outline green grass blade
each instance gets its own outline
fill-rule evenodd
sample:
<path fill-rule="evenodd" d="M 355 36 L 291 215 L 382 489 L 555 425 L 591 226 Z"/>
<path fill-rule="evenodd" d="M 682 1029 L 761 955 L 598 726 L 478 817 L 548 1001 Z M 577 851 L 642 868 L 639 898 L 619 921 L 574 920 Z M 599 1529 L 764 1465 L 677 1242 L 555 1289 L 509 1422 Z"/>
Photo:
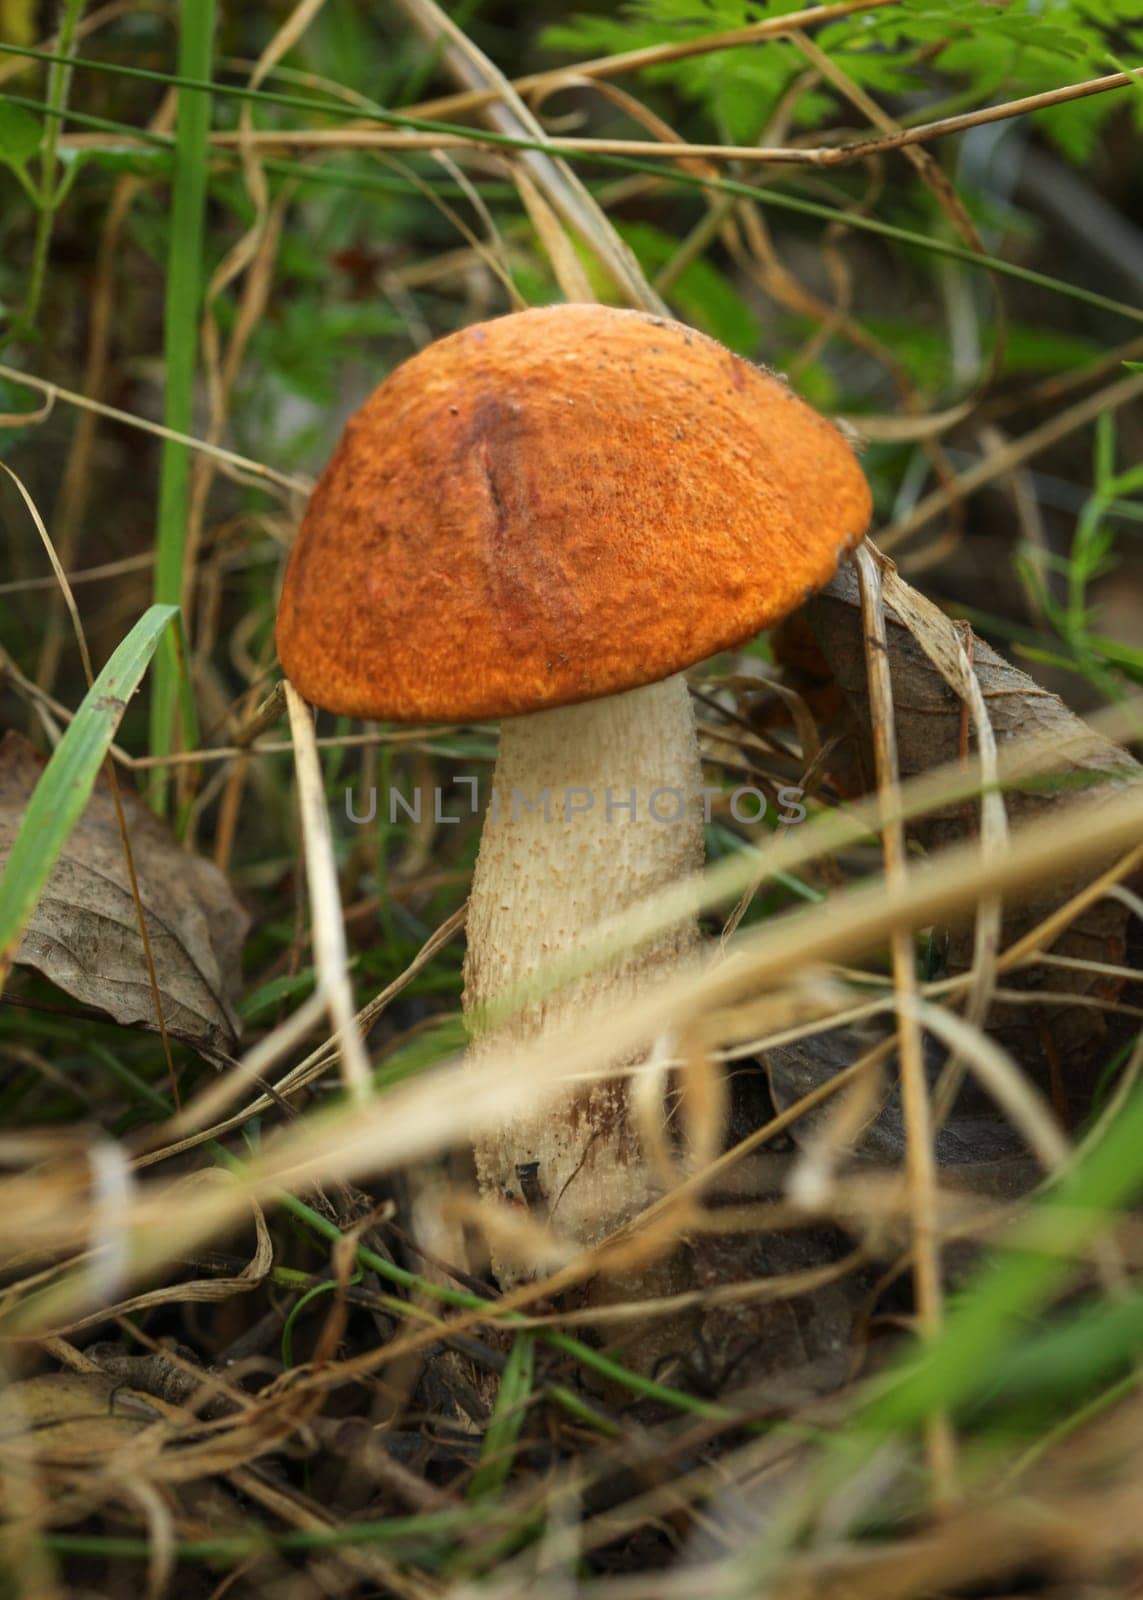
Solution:
<path fill-rule="evenodd" d="M 857 1477 L 890 1437 L 916 1431 L 933 1415 L 957 1413 L 997 1389 L 1027 1355 L 1031 1376 L 1058 1373 L 1060 1349 L 1082 1324 L 1074 1319 L 1046 1329 L 1033 1319 L 1074 1271 L 1077 1258 L 1107 1231 L 1114 1217 L 1143 1192 L 1143 1091 L 1135 1092 L 1095 1146 L 1031 1208 L 1010 1235 L 1011 1248 L 996 1248 L 957 1298 L 939 1335 L 868 1386 L 868 1397 L 847 1426 L 831 1436 L 810 1498 L 800 1487 L 735 1564 L 746 1594 L 754 1591 L 801 1534 L 808 1504 L 823 1505 Z M 1092 1371 L 1104 1370 L 1138 1351 L 1138 1294 L 1122 1304 L 1107 1301 L 1083 1315 L 1108 1324 L 1100 1330 L 1099 1348 L 1087 1354 Z"/>
<path fill-rule="evenodd" d="M 301 1295 L 287 1316 L 282 1331 L 280 1345 L 282 1366 L 286 1369 L 293 1367 L 293 1330 L 300 1316 L 316 1299 L 338 1292 L 342 1285 L 337 1280 L 328 1280 L 314 1285 Z M 360 1268 L 349 1281 L 354 1284 L 360 1282 L 362 1275 Z"/>
<path fill-rule="evenodd" d="M 526 1414 L 526 1403 L 533 1389 L 535 1365 L 535 1335 L 529 1332 L 521 1332 L 516 1336 L 503 1372 L 492 1418 L 483 1440 L 479 1462 L 468 1487 L 467 1497 L 471 1503 L 484 1503 L 499 1496 L 507 1481 Z"/>
<path fill-rule="evenodd" d="M 695 1415 L 719 1422 L 736 1421 L 738 1412 L 634 1372 L 590 1345 L 556 1329 L 547 1326 L 538 1334 L 543 1343 L 633 1394 L 652 1399 L 687 1414 Z M 355 1249 L 356 1260 L 385 1280 L 407 1290 L 414 1289 L 444 1304 L 497 1317 L 496 1301 L 445 1285 L 400 1267 L 366 1245 L 358 1244 Z M 334 1223 L 297 1196 L 283 1190 L 275 1197 L 280 1205 L 308 1226 L 315 1234 L 337 1243 L 347 1238 Z M 241 1173 L 243 1166 L 220 1147 L 211 1147 L 217 1159 L 231 1170 Z M 513 1313 L 504 1313 L 502 1319 L 508 1327 L 520 1319 Z"/>
<path fill-rule="evenodd" d="M 543 141 L 481 129 L 478 138 L 485 144 L 512 150 L 539 150 L 568 162 L 588 162 L 605 169 L 647 175 L 662 184 L 703 190 L 798 213 L 958 262 L 1067 298 L 1134 322 L 1143 322 L 1143 308 L 990 254 L 883 221 L 853 208 L 830 205 L 765 185 L 693 171 L 655 161 L 564 146 L 557 139 Z M 337 186 L 357 192 L 410 193 L 413 186 L 403 180 L 341 168 L 324 169 L 305 161 L 266 157 L 261 161 L 265 171 L 311 185 Z M 73 124 L 126 135 L 159 148 L 169 147 L 166 139 L 143 128 L 68 110 L 67 117 Z M 392 125 L 425 131 L 464 134 L 465 126 L 379 110 L 360 113 Z M 9 93 L 9 102 L 48 116 L 61 115 L 41 100 Z M 237 153 L 220 147 L 212 152 L 212 159 L 222 166 L 236 167 L 241 159 Z M 455 184 L 427 184 L 437 194 L 452 196 L 459 192 Z M 483 181 L 478 188 L 485 197 L 502 194 L 501 187 Z M 184 94 L 205 95 L 205 91 L 183 90 Z"/>
<path fill-rule="evenodd" d="M 877 1432 L 912 1427 L 934 1412 L 954 1409 L 992 1383 L 999 1362 L 1011 1348 L 1022 1319 L 1041 1307 L 1073 1269 L 1076 1257 L 1107 1229 L 1110 1215 L 1131 1203 L 1143 1189 L 1143 1092 L 1137 1092 L 1112 1123 L 1098 1145 L 1037 1204 L 1013 1236 L 1012 1247 L 996 1251 L 954 1306 L 940 1336 L 929 1349 L 875 1393 L 863 1420 Z"/>
<path fill-rule="evenodd" d="M 184 89 L 179 91 L 165 307 L 165 426 L 181 434 L 190 434 L 203 274 L 204 226 L 209 154 L 210 98 L 206 92 Z M 156 602 L 180 605 L 182 598 L 189 498 L 190 454 L 183 444 L 165 440 L 161 460 L 154 595 Z M 178 69 L 181 76 L 207 81 L 211 73 L 215 11 L 214 0 L 184 0 L 180 13 Z M 173 747 L 179 683 L 178 653 L 172 638 L 158 656 L 151 710 L 151 754 L 167 754 Z M 151 803 L 162 810 L 169 775 L 161 767 L 152 774 Z"/>
<path fill-rule="evenodd" d="M 1023 1402 L 1043 1412 L 1058 1396 L 1082 1398 L 1101 1380 L 1106 1380 L 1127 1363 L 1137 1364 L 1143 1352 L 1143 1293 L 1125 1292 L 1122 1299 L 1105 1298 L 1086 1302 L 1049 1321 L 1045 1330 L 1000 1351 L 988 1386 L 978 1403 L 991 1414 L 999 1404 L 1009 1407 Z"/>
<path fill-rule="evenodd" d="M 10 965 L 15 946 L 35 906 L 56 861 L 89 798 L 130 696 L 135 692 L 164 633 L 177 611 L 173 605 L 152 605 L 117 648 L 90 689 L 37 784 L 27 808 L 0 881 L 0 982 Z"/>

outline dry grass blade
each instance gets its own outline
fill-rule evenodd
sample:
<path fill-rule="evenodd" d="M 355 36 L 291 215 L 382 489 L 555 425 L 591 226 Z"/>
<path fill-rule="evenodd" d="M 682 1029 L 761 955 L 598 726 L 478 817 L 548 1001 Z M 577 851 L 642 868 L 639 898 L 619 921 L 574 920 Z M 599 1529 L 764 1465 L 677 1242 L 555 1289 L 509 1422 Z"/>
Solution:
<path fill-rule="evenodd" d="M 80 1258 L 6 1287 L 0 1299 L 0 1314 L 6 1339 L 19 1340 L 29 1316 L 34 1323 L 37 1338 L 60 1338 L 106 1324 L 110 1318 L 168 1305 L 228 1302 L 233 1295 L 255 1290 L 266 1280 L 273 1263 L 273 1249 L 263 1210 L 257 1202 L 248 1205 L 254 1224 L 256 1242 L 253 1255 L 238 1274 L 183 1280 L 116 1301 L 115 1296 L 127 1272 L 129 1235 L 126 1228 L 130 1191 L 129 1169 L 119 1148 L 103 1143 L 92 1150 L 92 1162 L 95 1215 L 92 1229 L 93 1247 Z M 205 1169 L 175 1184 L 172 1203 L 194 1203 L 194 1195 L 203 1188 L 232 1189 L 236 1180 L 218 1169 Z M 60 1285 L 60 1301 L 74 1305 L 72 1274 L 77 1273 L 88 1285 L 79 1303 L 90 1308 L 55 1320 L 56 1284 Z"/>
<path fill-rule="evenodd" d="M 731 144 L 684 140 L 667 135 L 651 140 L 568 135 L 553 136 L 516 129 L 499 118 L 497 132 L 542 141 L 560 155 L 605 156 L 670 159 L 692 163 L 726 161 L 738 163 L 836 168 L 900 150 L 925 174 L 943 204 L 956 215 L 958 229 L 977 248 L 981 248 L 972 222 L 948 180 L 936 170 L 923 148 L 927 142 L 1085 98 L 1131 87 L 1139 81 L 1139 71 L 1115 73 L 911 128 L 901 128 L 876 111 L 871 100 L 831 63 L 829 74 L 881 130 L 881 134 L 844 142 L 810 145 Z M 478 148 L 494 143 L 475 129 L 457 133 L 348 126 L 337 129 L 316 128 L 214 132 L 210 143 L 220 148 L 383 149 L 397 151 Z M 537 81 L 531 97 L 538 103 L 550 95 L 602 80 L 588 63 Z M 478 109 L 493 102 L 480 92 L 417 108 L 418 114 L 438 116 L 442 110 Z M 797 27 L 784 30 L 816 64 L 829 60 Z M 98 135 L 71 134 L 62 144 L 77 149 L 98 145 Z M 650 118 L 645 107 L 631 108 L 640 122 Z M 504 148 L 497 139 L 492 148 Z"/>
<path fill-rule="evenodd" d="M 909 1002 L 919 1025 L 925 1026 L 967 1062 L 1015 1127 L 1021 1132 L 1048 1173 L 1059 1171 L 1066 1165 L 1072 1153 L 1050 1110 L 1008 1053 L 979 1029 L 941 1007 L 913 997 Z"/>
<path fill-rule="evenodd" d="M 934 491 L 923 498 L 906 514 L 882 531 L 878 540 L 883 550 L 892 551 L 902 545 L 919 529 L 948 510 L 952 502 L 963 499 L 1025 462 L 1042 453 L 1102 415 L 1112 412 L 1138 398 L 1143 392 L 1143 374 L 1125 377 L 1076 403 L 1026 433 L 1004 450 L 990 455 L 968 470 L 958 475 L 948 487 Z"/>
<path fill-rule="evenodd" d="M 223 448 L 167 428 L 144 417 L 98 401 L 49 381 L 0 363 L 0 376 L 16 384 L 36 390 L 52 401 L 59 400 L 161 438 L 185 445 L 192 450 L 208 455 L 235 472 L 239 480 L 275 484 L 295 496 L 308 496 L 313 487 L 313 480 L 287 474 Z"/>
<path fill-rule="evenodd" d="M 513 169 L 513 178 L 522 201 L 550 262 L 564 297 L 570 302 L 589 302 L 595 298 L 589 278 L 556 214 L 526 171 L 515 165 Z"/>
<path fill-rule="evenodd" d="M 1114 56 L 1086 0 L 1058 0 L 1031 61 L 1016 0 L 985 26 L 958 0 L 837 0 L 796 9 L 649 0 L 631 6 L 516 8 L 404 0 L 394 9 L 288 0 L 274 8 L 178 7 L 64 0 L 58 37 L 36 51 L 33 0 L 0 0 L 0 182 L 8 186 L 4 301 L 43 311 L 9 323 L 0 397 L 14 536 L 0 591 L 0 695 L 33 736 L 0 773 L 0 905 L 13 962 L 0 1006 L 0 1559 L 28 1595 L 464 1597 L 663 1600 L 1097 1592 L 1121 1600 L 1138 1565 L 1143 1016 L 1137 973 L 1143 910 L 1143 698 L 1130 613 L 1143 472 L 1132 465 L 1143 339 L 1108 345 L 1143 279 L 1138 206 L 1117 179 L 1143 71 Z M 619 898 L 628 831 L 581 937 L 536 936 L 504 1005 L 537 1027 L 465 1042 L 461 939 L 497 727 L 319 722 L 277 670 L 275 609 L 300 510 L 347 417 L 410 352 L 526 305 L 604 299 L 693 325 L 841 422 L 905 572 L 932 572 L 931 602 L 869 543 L 772 634 L 693 670 L 708 867 L 632 904 Z M 594 1103 L 624 1106 L 642 1197 L 577 1244 L 561 1188 L 515 1152 L 478 1197 L 479 1142 L 509 1122 Z M 135 619 L 155 565 L 193 647 L 179 712 L 187 748 L 167 754 L 170 709 L 153 696 L 150 745 L 133 699 L 163 617 Z M 126 790 L 123 809 L 155 950 L 141 953 L 101 765 L 159 776 L 176 802 L 160 851 Z M 481 569 L 509 627 L 528 626 L 533 547 L 518 570 L 497 536 Z M 417 580 L 439 611 L 475 593 L 431 542 Z M 643 575 L 623 605 L 654 618 L 658 580 L 642 541 L 608 539 Z M 388 491 L 365 475 L 348 523 L 383 539 Z M 209 867 L 247 941 L 217 940 L 197 868 Z M 157 440 L 190 464 L 189 492 L 171 520 Z M 698 938 L 660 979 L 648 951 L 687 918 Z M 571 517 L 594 505 L 611 435 L 574 481 Z M 454 531 L 451 464 L 424 518 L 434 538 Z M 148 964 L 174 1048 L 169 1089 L 142 973 Z M 162 322 L 186 263 L 202 263 L 205 294 Z M 677 499 L 673 445 L 632 468 Z M 427 673 L 437 616 L 397 623 Z M 619 1000 L 587 999 L 610 963 L 636 975 Z M 209 974 L 173 902 L 211 923 Z M 159 360 L 174 348 L 200 358 L 197 390 Z M 199 111 L 194 141 L 170 137 L 177 99 Z M 191 249 L 172 200 L 203 199 Z M 582 886 L 552 873 L 555 924 Z M 186 538 L 176 573 L 147 547 Z M 186 402 L 173 430 L 152 422 L 173 393 Z M 602 587 L 618 651 L 622 590 Z M 1137 58 L 1143 30 L 1132 18 L 1116 48 Z M 575 351 L 587 377 L 608 348 Z M 518 880 L 495 899 L 511 922 Z"/>
<path fill-rule="evenodd" d="M 901 581 L 889 563 L 883 563 L 882 591 L 890 606 L 904 622 L 923 651 L 968 709 L 977 743 L 982 781 L 980 841 L 984 856 L 997 856 L 1006 847 L 1008 828 L 1003 796 L 998 787 L 998 756 L 996 740 L 981 688 L 965 649 L 964 635 L 942 612 L 915 589 Z M 981 1026 L 987 1013 L 995 977 L 1000 942 L 1002 906 L 998 897 L 984 896 L 977 908 L 972 986 L 965 1006 L 968 1022 Z"/>
<path fill-rule="evenodd" d="M 356 1023 L 333 849 L 312 716 L 304 701 L 287 681 L 285 691 L 295 755 L 299 802 L 309 887 L 315 960 L 319 978 L 319 991 L 328 1007 L 337 1038 L 345 1083 L 353 1098 L 365 1104 L 371 1099 L 372 1085 L 368 1057 Z"/>
<path fill-rule="evenodd" d="M 761 42 L 788 34 L 790 29 L 823 26 L 846 17 L 898 4 L 900 0 L 840 0 L 836 3 L 814 6 L 737 28 L 703 34 L 681 41 L 644 47 L 517 78 L 511 85 L 516 92 L 529 95 L 538 88 L 549 91 L 568 75 L 592 78 L 608 78 L 640 71 L 645 68 Z M 495 100 L 498 90 L 476 89 L 418 104 L 413 110 L 418 115 L 442 117 L 480 108 Z"/>
<path fill-rule="evenodd" d="M 94 673 L 86 638 L 76 602 L 68 579 L 50 536 L 33 499 L 20 477 L 5 462 L 0 462 L 0 467 L 15 486 L 35 526 L 45 552 L 51 565 L 55 582 L 68 612 L 87 684 L 89 688 L 94 680 Z"/>
<path fill-rule="evenodd" d="M 1014 893 L 1061 871 L 1096 862 L 1134 842 L 1143 823 L 1143 792 L 1134 787 L 1101 807 L 1098 831 L 1081 808 L 1067 818 L 1032 824 L 1013 835 L 1012 848 L 1001 862 L 982 863 L 975 845 L 947 850 L 923 875 L 911 874 L 905 885 L 888 892 L 880 883 L 852 891 L 843 904 L 807 908 L 793 919 L 740 936 L 734 961 L 723 961 L 649 992 L 640 1002 L 585 1019 L 571 1034 L 551 1039 L 540 1056 L 532 1050 L 491 1054 L 477 1079 L 457 1062 L 389 1090 L 382 1101 L 337 1110 L 277 1136 L 248 1166 L 234 1194 L 204 1196 L 173 1209 L 166 1183 L 137 1189 L 127 1218 L 132 1230 L 132 1268 L 137 1274 L 220 1229 L 240 1214 L 247 1195 L 266 1199 L 278 1190 L 338 1179 L 347 1181 L 423 1159 L 448 1146 L 466 1144 L 476 1128 L 491 1126 L 565 1077 L 638 1050 L 665 1027 L 683 1027 L 706 1010 L 778 983 L 790 972 L 810 962 L 837 959 L 875 947 L 894 930 L 909 930 L 972 907 L 982 892 Z M 73 1214 L 61 1209 L 50 1184 L 33 1205 L 34 1183 L 21 1181 L 22 1202 L 30 1219 L 24 1241 L 30 1248 L 57 1249 L 81 1245 L 85 1231 Z"/>
<path fill-rule="evenodd" d="M 931 1340 L 940 1330 L 942 1315 L 940 1251 L 936 1214 L 936 1175 L 932 1120 L 917 1003 L 918 996 L 912 928 L 897 926 L 889 934 L 898 1020 L 897 1040 L 902 1102 L 906 1129 L 906 1165 L 912 1229 L 912 1253 L 919 1331 Z M 885 812 L 894 812 L 899 773 L 895 735 L 895 719 L 879 567 L 871 551 L 863 545 L 854 555 L 860 589 L 879 793 Z M 927 1437 L 929 1461 L 938 1500 L 948 1500 L 953 1493 L 954 1443 L 948 1419 L 937 1414 L 930 1422 Z M 890 822 L 882 832 L 886 887 L 889 893 L 904 891 L 907 881 L 905 837 L 901 821 Z"/>
<path fill-rule="evenodd" d="M 607 273 L 631 304 L 649 311 L 665 313 L 665 307 L 647 283 L 632 252 L 627 248 L 585 186 L 567 164 L 538 150 L 523 150 L 517 156 L 541 196 L 564 222 L 590 247 Z M 440 40 L 447 41 L 446 59 L 453 73 L 480 90 L 490 91 L 485 102 L 489 116 L 501 132 L 522 133 L 545 144 L 552 142 L 504 75 L 478 50 L 460 27 L 431 0 L 401 0 L 401 6 L 422 36 L 433 46 Z"/>

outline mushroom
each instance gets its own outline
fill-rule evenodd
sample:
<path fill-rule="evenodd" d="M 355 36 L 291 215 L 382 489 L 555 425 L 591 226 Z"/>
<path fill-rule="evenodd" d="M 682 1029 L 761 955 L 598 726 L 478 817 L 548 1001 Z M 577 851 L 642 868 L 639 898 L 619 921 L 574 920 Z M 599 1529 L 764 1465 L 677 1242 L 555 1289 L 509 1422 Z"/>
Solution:
<path fill-rule="evenodd" d="M 552 959 L 585 948 L 602 922 L 704 864 L 702 782 L 695 726 L 683 670 L 795 611 L 863 535 L 871 512 L 868 486 L 844 436 L 775 378 L 686 326 L 632 311 L 573 303 L 511 314 L 443 338 L 395 369 L 351 420 L 311 499 L 285 574 L 276 638 L 284 671 L 311 703 L 346 715 L 403 721 L 501 720 L 500 747 L 469 900 L 464 1000 L 475 1062 L 488 1044 L 482 1020 L 497 1001 L 523 994 Z M 655 1189 L 621 1076 L 563 1088 L 474 1144 L 482 1193 L 546 1209 L 560 1233 L 589 1246 L 647 1204 Z M 698 932 L 691 923 L 547 996 L 537 995 L 494 1027 L 494 1039 L 530 1039 L 544 1023 L 626 993 L 694 950 Z"/>

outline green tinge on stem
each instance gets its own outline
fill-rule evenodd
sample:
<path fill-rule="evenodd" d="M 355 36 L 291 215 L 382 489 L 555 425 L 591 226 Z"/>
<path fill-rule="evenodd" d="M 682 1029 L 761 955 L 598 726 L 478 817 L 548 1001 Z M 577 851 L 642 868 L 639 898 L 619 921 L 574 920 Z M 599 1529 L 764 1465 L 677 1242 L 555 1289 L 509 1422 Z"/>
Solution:
<path fill-rule="evenodd" d="M 164 338 L 166 374 L 164 424 L 181 435 L 191 432 L 198 333 L 202 295 L 204 228 L 209 153 L 210 97 L 206 91 L 180 89 L 177 119 L 170 234 L 168 250 Z M 185 444 L 165 440 L 161 460 L 154 594 L 157 602 L 182 604 L 191 458 Z M 180 76 L 210 81 L 215 15 L 215 0 L 185 0 L 180 9 L 178 68 Z M 151 710 L 151 754 L 164 756 L 174 748 L 180 666 L 173 641 L 158 656 Z M 153 806 L 163 809 L 169 773 L 162 767 L 153 770 L 150 795 Z"/>

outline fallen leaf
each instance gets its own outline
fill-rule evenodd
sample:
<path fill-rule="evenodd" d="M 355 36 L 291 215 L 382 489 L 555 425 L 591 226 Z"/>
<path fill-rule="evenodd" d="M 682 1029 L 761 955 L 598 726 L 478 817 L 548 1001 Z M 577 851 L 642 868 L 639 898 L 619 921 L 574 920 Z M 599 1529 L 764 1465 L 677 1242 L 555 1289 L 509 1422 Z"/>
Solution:
<path fill-rule="evenodd" d="M 273 1264 L 273 1249 L 263 1210 L 256 1201 L 250 1200 L 255 1236 L 254 1253 L 239 1273 L 207 1278 L 176 1278 L 174 1282 L 143 1291 L 112 1304 L 101 1304 L 89 1310 L 90 1299 L 84 1296 L 82 1268 L 77 1279 L 72 1261 L 59 1263 L 56 1285 L 62 1298 L 57 1302 L 49 1301 L 44 1276 L 41 1272 L 35 1330 L 41 1335 L 68 1336 L 131 1313 L 188 1302 L 219 1303 L 262 1286 Z M 237 1180 L 220 1168 L 205 1168 L 188 1174 L 176 1185 L 176 1196 L 193 1196 L 196 1189 L 231 1185 Z M 9 1283 L 0 1295 L 0 1326 L 4 1323 L 10 1309 L 19 1317 L 18 1307 L 25 1297 L 23 1285 Z M 85 1308 L 77 1315 L 68 1315 L 78 1305 Z"/>
<path fill-rule="evenodd" d="M 1028 1193 L 1043 1178 L 1043 1171 L 1018 1133 L 996 1112 L 978 1114 L 957 1108 L 933 1136 L 939 1182 L 997 1200 L 1012 1201 Z M 805 1038 L 795 1044 L 765 1049 L 763 1057 L 775 1110 L 782 1113 L 858 1060 L 882 1035 L 868 1026 L 860 1029 L 842 1027 Z M 887 1064 L 885 1092 L 854 1140 L 847 1147 L 847 1156 L 857 1164 L 899 1169 L 904 1164 L 907 1141 L 894 1055 Z M 790 1135 L 800 1147 L 811 1141 L 833 1112 L 831 1101 L 804 1114 L 791 1125 Z M 944 1052 L 926 1038 L 926 1075 L 933 1089 L 944 1062 Z"/>
<path fill-rule="evenodd" d="M 113 1377 L 100 1373 L 61 1372 L 41 1375 L 8 1385 L 0 1394 L 0 1458 L 10 1467 L 29 1460 L 45 1463 L 68 1464 L 103 1460 L 154 1421 L 154 1412 Z"/>
<path fill-rule="evenodd" d="M 708 1295 L 697 1333 L 698 1366 L 714 1394 L 750 1389 L 756 1404 L 789 1403 L 793 1395 L 825 1394 L 839 1387 L 850 1374 L 855 1324 L 871 1298 L 876 1276 L 853 1252 L 840 1230 L 824 1224 L 789 1230 L 707 1234 L 691 1243 L 694 1280 Z M 720 1294 L 729 1285 L 754 1286 L 774 1292 L 738 1301 Z"/>
<path fill-rule="evenodd" d="M 110 785 L 102 776 L 46 885 L 15 954 L 15 963 L 36 969 L 75 1000 L 109 1013 L 119 1023 L 158 1027 L 139 923 Z M 233 1005 L 248 919 L 223 876 L 213 865 L 184 850 L 167 827 L 120 778 L 120 789 L 166 1026 L 170 1034 L 209 1051 L 226 1048 L 235 1041 L 241 1028 Z M 8 731 L 0 745 L 0 870 L 5 862 L 31 794 L 47 762 L 21 735 Z"/>
<path fill-rule="evenodd" d="M 1095 732 L 1050 693 L 979 638 L 964 632 L 890 571 L 886 579 L 886 619 L 900 773 L 904 780 L 957 760 L 965 735 L 961 700 L 934 663 L 966 643 L 1000 753 L 1010 741 L 1034 739 L 1057 754 L 1061 781 L 1032 781 L 1005 789 L 1007 819 L 1014 827 L 1077 803 L 1089 805 L 1097 828 L 1099 799 L 1140 776 L 1140 767 L 1126 751 Z M 1120 1020 L 1082 1001 L 1115 1002 L 1125 987 L 1120 977 L 1082 967 L 1027 966 L 1004 976 L 1004 988 L 1026 992 L 1027 1002 L 996 1002 L 987 1019 L 988 1030 L 1044 1082 L 1044 1066 L 1066 1068 L 1066 1088 L 1074 1117 L 1083 1113 L 1093 1074 L 1101 1068 L 1123 1031 Z M 836 682 L 848 707 L 861 775 L 842 773 L 842 787 L 849 796 L 872 787 L 871 727 L 860 604 L 855 571 L 847 566 L 805 609 L 819 652 L 817 668 L 801 635 L 797 667 Z M 1125 902 L 1104 896 L 1075 917 L 1051 945 L 1054 956 L 1121 967 L 1127 964 L 1130 911 Z M 1012 944 L 1084 886 L 1084 876 L 1070 873 L 1005 907 L 1002 945 Z M 936 809 L 908 825 L 911 838 L 932 853 L 978 834 L 980 804 L 972 800 Z M 963 924 L 938 932 L 950 973 L 967 971 L 972 963 L 973 928 Z M 1075 998 L 1077 1003 L 1034 1004 L 1037 989 Z"/>

